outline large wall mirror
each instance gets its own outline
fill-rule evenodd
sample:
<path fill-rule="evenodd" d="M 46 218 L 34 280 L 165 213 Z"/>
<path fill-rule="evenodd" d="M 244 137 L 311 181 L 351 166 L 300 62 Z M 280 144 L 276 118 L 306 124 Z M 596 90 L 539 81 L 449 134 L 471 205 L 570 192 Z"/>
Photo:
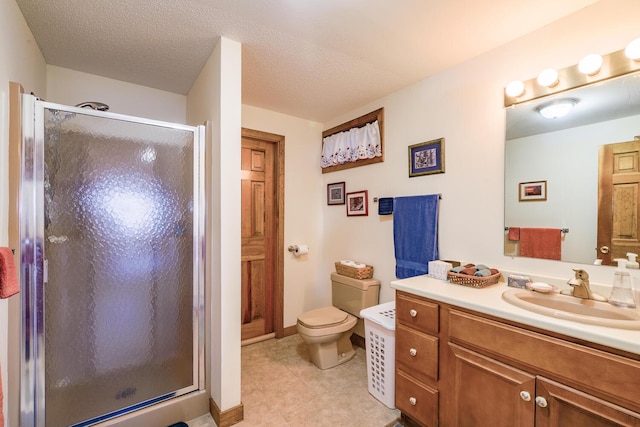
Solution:
<path fill-rule="evenodd" d="M 505 255 L 555 259 L 567 262 L 591 264 L 596 263 L 610 264 L 614 258 L 624 257 L 627 252 L 640 252 L 640 124 L 640 73 L 634 73 L 547 96 L 506 108 L 505 179 Z M 532 244 L 523 241 L 525 229 L 556 230 L 560 237 L 560 254 L 552 254 L 555 243 L 544 243 L 545 237 L 534 236 L 533 251 L 529 248 L 523 253 L 523 248 Z M 572 110 L 565 116 L 553 119 L 544 118 L 539 112 L 541 105 L 568 99 L 574 104 Z"/>

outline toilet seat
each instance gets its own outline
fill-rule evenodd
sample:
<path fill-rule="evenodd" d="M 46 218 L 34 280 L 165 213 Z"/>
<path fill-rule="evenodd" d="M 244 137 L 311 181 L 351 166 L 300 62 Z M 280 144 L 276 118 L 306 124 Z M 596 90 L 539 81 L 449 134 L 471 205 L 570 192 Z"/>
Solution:
<path fill-rule="evenodd" d="M 305 312 L 298 317 L 296 327 L 300 337 L 308 349 L 311 362 L 321 369 L 327 369 L 349 361 L 355 356 L 355 351 L 350 340 L 351 334 L 357 323 L 356 317 L 333 306 L 329 306 Z"/>
<path fill-rule="evenodd" d="M 301 314 L 298 318 L 298 323 L 307 328 L 312 329 L 326 328 L 328 327 L 337 326 L 346 322 L 349 320 L 350 315 L 347 313 L 333 306 L 329 306 L 312 310 Z"/>

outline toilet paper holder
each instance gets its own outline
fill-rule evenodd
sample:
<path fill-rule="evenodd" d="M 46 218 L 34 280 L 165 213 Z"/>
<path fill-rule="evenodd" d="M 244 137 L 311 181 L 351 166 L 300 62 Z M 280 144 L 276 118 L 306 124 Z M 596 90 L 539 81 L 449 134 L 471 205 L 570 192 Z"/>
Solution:
<path fill-rule="evenodd" d="M 288 247 L 288 251 L 292 253 L 293 255 L 297 257 L 308 254 L 309 250 L 308 246 L 303 244 L 299 244 L 297 245 L 291 245 Z"/>

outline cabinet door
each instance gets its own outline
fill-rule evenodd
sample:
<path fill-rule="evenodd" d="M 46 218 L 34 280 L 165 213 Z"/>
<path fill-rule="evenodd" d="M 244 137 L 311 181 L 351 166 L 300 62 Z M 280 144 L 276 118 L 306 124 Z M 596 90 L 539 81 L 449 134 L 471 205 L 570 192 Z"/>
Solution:
<path fill-rule="evenodd" d="M 472 427 L 484 426 L 499 427 L 532 427 L 534 423 L 534 416 L 535 376 L 454 344 L 448 344 L 453 354 L 454 380 L 453 395 L 451 413 L 454 419 L 452 425 L 459 427 L 467 426 Z"/>
<path fill-rule="evenodd" d="M 601 427 L 624 426 L 640 426 L 640 414 L 628 410 L 616 405 L 550 380 L 543 378 L 538 378 L 536 385 L 536 427 L 545 427 L 578 426 Z"/>

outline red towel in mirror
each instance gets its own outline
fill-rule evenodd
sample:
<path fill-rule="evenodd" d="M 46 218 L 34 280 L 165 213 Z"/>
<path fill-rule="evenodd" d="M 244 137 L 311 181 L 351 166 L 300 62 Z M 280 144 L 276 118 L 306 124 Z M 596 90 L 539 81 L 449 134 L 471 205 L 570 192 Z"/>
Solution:
<path fill-rule="evenodd" d="M 19 292 L 19 285 L 16 272 L 13 253 L 9 247 L 0 247 L 0 298 L 4 299 L 13 296 Z"/>
<path fill-rule="evenodd" d="M 508 236 L 509 240 L 514 241 L 519 241 L 520 239 L 520 228 L 518 227 L 509 227 L 508 232 Z"/>
<path fill-rule="evenodd" d="M 561 229 L 547 228 L 520 228 L 520 256 L 556 260 L 561 260 Z"/>

